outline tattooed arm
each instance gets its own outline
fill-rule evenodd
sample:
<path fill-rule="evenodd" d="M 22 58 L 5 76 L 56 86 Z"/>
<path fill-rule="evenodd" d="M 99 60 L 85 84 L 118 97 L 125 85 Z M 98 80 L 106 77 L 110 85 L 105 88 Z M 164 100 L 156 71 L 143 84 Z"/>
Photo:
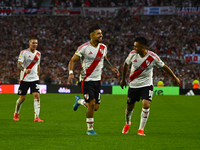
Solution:
<path fill-rule="evenodd" d="M 105 67 L 109 68 L 110 69 L 118 75 L 116 76 L 119 76 L 119 72 L 118 69 L 113 67 L 109 61 L 108 60 L 106 55 L 104 58 L 104 63 Z"/>
<path fill-rule="evenodd" d="M 22 62 L 18 61 L 17 67 L 22 71 L 24 71 L 24 67 L 22 66 Z"/>

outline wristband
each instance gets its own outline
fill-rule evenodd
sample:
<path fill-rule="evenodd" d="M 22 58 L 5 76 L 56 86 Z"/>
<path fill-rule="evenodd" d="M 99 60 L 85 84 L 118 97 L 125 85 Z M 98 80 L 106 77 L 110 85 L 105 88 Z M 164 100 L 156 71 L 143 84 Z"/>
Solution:
<path fill-rule="evenodd" d="M 69 74 L 73 74 L 73 70 L 69 70 Z"/>

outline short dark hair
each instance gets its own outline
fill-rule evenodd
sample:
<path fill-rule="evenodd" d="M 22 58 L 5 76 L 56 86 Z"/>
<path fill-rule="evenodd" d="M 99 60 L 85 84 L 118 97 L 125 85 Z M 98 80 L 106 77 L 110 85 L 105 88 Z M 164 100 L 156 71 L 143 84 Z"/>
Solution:
<path fill-rule="evenodd" d="M 135 37 L 135 42 L 139 42 L 138 43 L 146 46 L 148 43 L 147 39 L 144 37 L 137 37 L 136 39 Z"/>
<path fill-rule="evenodd" d="M 89 29 L 89 35 L 96 30 L 100 29 L 100 28 L 97 24 L 95 25 L 90 28 Z"/>

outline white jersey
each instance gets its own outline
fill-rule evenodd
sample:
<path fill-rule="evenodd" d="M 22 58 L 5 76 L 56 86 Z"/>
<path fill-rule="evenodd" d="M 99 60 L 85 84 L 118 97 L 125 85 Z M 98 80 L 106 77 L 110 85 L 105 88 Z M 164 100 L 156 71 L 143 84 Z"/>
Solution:
<path fill-rule="evenodd" d="M 33 53 L 28 49 L 26 49 L 21 51 L 19 56 L 18 61 L 22 62 L 22 66 L 24 67 L 24 71 L 21 71 L 20 76 L 20 81 L 23 81 L 30 82 L 39 80 L 38 73 L 38 66 L 40 63 L 41 53 L 38 51 L 36 49 L 34 53 Z M 29 74 L 25 73 L 26 68 L 27 69 L 31 69 L 31 72 Z"/>
<path fill-rule="evenodd" d="M 132 88 L 138 88 L 153 85 L 153 69 L 154 65 L 159 68 L 164 66 L 164 62 L 160 59 L 158 55 L 151 51 L 148 51 L 148 52 L 145 57 L 141 58 L 139 54 L 134 51 L 136 50 L 132 50 L 127 58 L 125 62 L 126 62 L 129 66 L 132 62 L 130 74 L 130 78 L 129 87 Z"/>
<path fill-rule="evenodd" d="M 88 43 L 85 43 L 78 48 L 75 54 L 79 56 L 81 61 L 82 69 L 80 75 L 80 80 L 83 81 L 97 81 L 101 80 L 102 70 L 104 62 L 104 57 L 106 56 L 107 52 L 107 48 L 104 44 L 100 43 L 98 44 L 97 48 L 93 47 L 90 43 L 91 42 L 86 42 Z"/>

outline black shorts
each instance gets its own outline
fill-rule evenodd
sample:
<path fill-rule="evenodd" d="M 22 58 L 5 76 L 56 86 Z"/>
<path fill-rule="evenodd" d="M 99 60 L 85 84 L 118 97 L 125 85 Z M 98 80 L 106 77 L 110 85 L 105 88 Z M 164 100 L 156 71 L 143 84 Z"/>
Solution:
<path fill-rule="evenodd" d="M 26 95 L 29 88 L 30 86 L 31 93 L 36 92 L 40 93 L 40 90 L 39 81 L 28 82 L 22 81 L 20 84 L 18 91 L 18 95 Z"/>
<path fill-rule="evenodd" d="M 100 104 L 100 89 L 101 85 L 100 81 L 85 81 L 81 83 L 83 84 L 82 89 L 84 95 L 85 101 L 88 102 L 93 99 L 95 99 L 95 103 L 98 104 Z"/>
<path fill-rule="evenodd" d="M 153 86 L 146 86 L 148 87 L 136 88 L 130 88 L 128 89 L 128 93 L 127 104 L 134 104 L 137 100 L 139 103 L 140 99 L 144 100 L 143 99 L 147 100 L 152 101 L 153 91 Z"/>

